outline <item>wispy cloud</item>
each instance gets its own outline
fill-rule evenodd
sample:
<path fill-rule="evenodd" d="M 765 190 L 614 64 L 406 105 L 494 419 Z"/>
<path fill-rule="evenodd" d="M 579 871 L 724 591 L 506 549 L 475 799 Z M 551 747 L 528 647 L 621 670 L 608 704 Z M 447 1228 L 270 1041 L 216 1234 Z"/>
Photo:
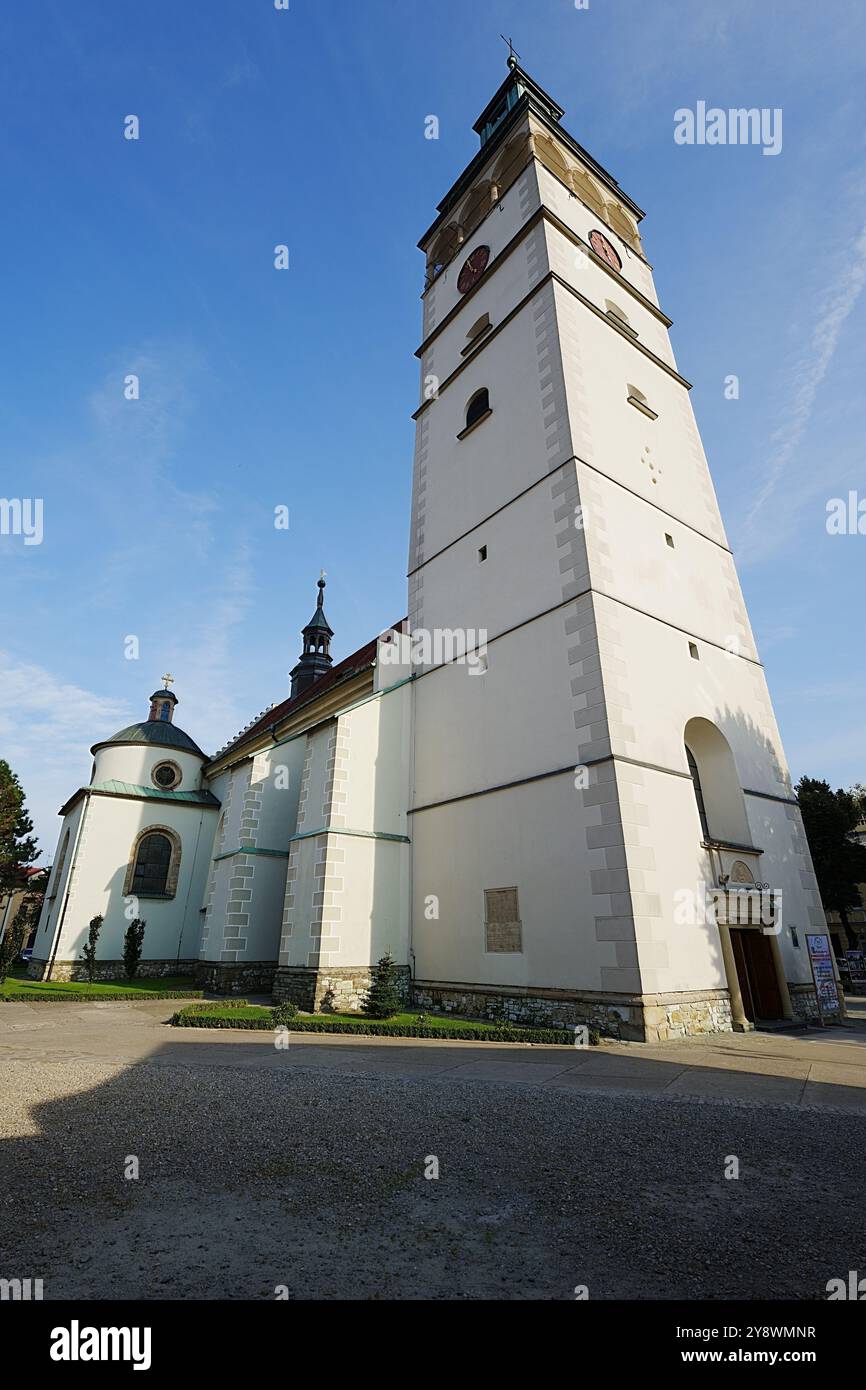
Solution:
<path fill-rule="evenodd" d="M 179 614 L 175 632 L 193 631 L 195 635 L 191 644 L 172 646 L 173 637 L 167 633 L 167 648 L 184 710 L 189 712 L 189 731 L 208 753 L 213 753 L 257 712 L 250 707 L 252 677 L 247 667 L 243 628 L 251 616 L 256 590 L 251 546 L 245 537 L 239 537 L 223 565 L 217 584 L 200 597 L 201 606 L 197 622 L 192 619 L 187 624 Z M 179 710 L 179 722 L 185 727 L 183 713 Z"/>
<path fill-rule="evenodd" d="M 42 665 L 18 659 L 12 652 L 0 651 L 0 751 L 21 778 L 28 809 L 33 819 L 45 857 L 51 857 L 59 828 L 58 807 L 76 788 L 89 780 L 89 747 L 100 737 L 109 736 L 134 718 L 134 713 L 121 701 L 99 695 L 60 678 Z"/>
<path fill-rule="evenodd" d="M 221 85 L 224 90 L 243 85 L 256 84 L 262 80 L 262 72 L 245 51 L 243 58 L 232 65 L 226 74 Z"/>
<path fill-rule="evenodd" d="M 78 787 L 90 781 L 90 745 L 146 715 L 146 698 L 164 667 L 157 662 L 155 672 L 146 677 L 143 659 L 136 663 L 141 669 L 140 702 L 136 707 L 116 698 L 103 696 L 61 678 L 44 666 L 19 659 L 14 653 L 0 650 L 0 753 L 20 776 L 45 858 L 51 859 L 59 829 L 58 808 Z M 250 679 L 238 675 L 244 668 L 241 633 L 254 601 L 255 579 L 249 544 L 241 539 L 223 567 L 218 583 L 188 605 L 198 614 L 185 623 L 179 611 L 171 628 L 149 636 L 141 646 L 153 653 L 159 644 L 159 657 L 174 671 L 181 700 L 177 721 L 211 754 L 258 712 L 250 707 Z M 193 643 L 184 643 L 184 632 L 195 632 Z"/>
<path fill-rule="evenodd" d="M 206 490 L 180 487 L 175 480 L 187 430 L 210 368 L 196 346 L 187 342 L 162 342 L 118 352 L 98 387 L 89 395 L 88 410 L 93 425 L 83 483 L 89 489 L 92 508 L 103 520 L 103 534 L 118 538 L 101 562 L 91 595 L 93 602 L 110 602 L 133 581 L 165 564 L 173 570 L 181 553 L 187 562 L 201 563 L 210 557 L 214 542 L 214 520 L 221 507 L 215 497 Z M 139 399 L 126 399 L 122 384 L 133 375 L 138 381 Z"/>
<path fill-rule="evenodd" d="M 100 629 L 100 686 L 115 682 L 123 659 L 123 639 L 130 633 L 140 638 L 142 650 L 140 700 L 134 707 L 116 696 L 99 695 L 9 651 L 0 654 L 0 749 L 21 777 L 44 852 L 53 853 L 57 809 L 90 775 L 89 745 L 146 714 L 146 697 L 170 658 L 199 676 L 188 682 L 189 710 L 208 711 L 211 737 L 223 740 L 241 717 L 219 691 L 227 688 L 227 641 L 246 611 L 249 577 L 239 563 L 219 566 L 217 586 L 208 578 L 221 506 L 211 493 L 178 483 L 184 442 L 209 369 L 194 343 L 164 340 L 117 351 L 85 403 L 88 428 L 64 462 L 65 473 L 73 467 L 80 491 L 76 500 L 98 545 L 99 563 L 89 567 L 85 602 L 90 613 L 115 611 L 119 627 L 108 648 L 104 617 Z M 166 632 L 165 606 L 153 603 L 154 582 L 160 595 L 172 594 L 174 615 L 186 607 L 186 622 L 174 621 Z M 123 382 L 133 374 L 139 381 L 139 400 L 125 398 Z M 145 676 L 145 660 L 157 668 Z M 188 650 L 184 636 L 197 634 Z"/>
<path fill-rule="evenodd" d="M 192 143 L 199 144 L 213 143 L 214 132 L 220 128 L 220 111 L 222 95 L 235 89 L 256 86 L 264 81 L 262 72 L 244 48 L 241 57 L 232 63 L 217 82 L 211 84 L 208 88 L 200 87 L 200 95 L 197 104 L 186 111 L 183 129 L 186 136 Z"/>
<path fill-rule="evenodd" d="M 814 737 L 806 736 L 789 740 L 792 766 L 798 769 L 797 777 L 801 774 L 825 778 L 833 784 L 850 786 L 859 776 L 859 771 L 851 772 L 851 746 L 862 748 L 866 740 L 866 726 L 852 722 L 837 722 L 833 730 L 816 733 Z"/>
<path fill-rule="evenodd" d="M 809 686 L 788 689 L 779 700 L 779 704 L 792 704 L 796 706 L 803 702 L 818 702 L 822 703 L 839 701 L 856 703 L 860 700 L 861 690 L 859 680 L 854 679 L 847 681 L 824 682 Z"/>
<path fill-rule="evenodd" d="M 841 259 L 844 267 L 839 274 L 834 260 L 834 276 L 821 296 L 822 305 L 803 350 L 794 364 L 786 394 L 788 405 L 785 422 L 771 437 L 772 449 L 764 478 L 747 510 L 739 540 L 743 557 L 766 555 L 768 545 L 779 544 L 784 536 L 775 497 L 783 480 L 788 494 L 787 511 L 794 504 L 822 491 L 822 477 L 808 479 L 803 475 L 804 466 L 798 462 L 798 450 L 813 413 L 819 391 L 830 369 L 844 328 L 866 285 L 866 229 L 865 225 Z M 765 509 L 772 499 L 774 503 L 772 526 L 765 525 Z M 760 534 L 761 546 L 755 544 Z"/>
<path fill-rule="evenodd" d="M 771 627 L 767 627 L 756 630 L 756 641 L 759 652 L 764 652 L 785 642 L 790 640 L 798 635 L 798 629 L 790 624 L 781 623 Z"/>

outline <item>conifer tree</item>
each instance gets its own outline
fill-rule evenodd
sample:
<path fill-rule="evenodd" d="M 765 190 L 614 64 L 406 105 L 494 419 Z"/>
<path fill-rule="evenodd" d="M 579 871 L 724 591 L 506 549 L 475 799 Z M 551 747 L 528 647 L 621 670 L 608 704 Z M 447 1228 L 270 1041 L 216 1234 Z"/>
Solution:
<path fill-rule="evenodd" d="M 18 910 L 14 919 L 8 926 L 0 943 L 0 987 L 4 982 L 6 977 L 23 949 L 34 922 L 34 903 L 25 898 Z"/>
<path fill-rule="evenodd" d="M 390 951 L 381 958 L 373 969 L 371 986 L 362 1008 L 363 1013 L 371 1018 L 388 1019 L 401 1011 L 402 1003 L 397 968 Z"/>
<path fill-rule="evenodd" d="M 5 760 L 0 759 L 0 894 L 24 886 L 25 879 L 22 871 L 38 857 L 39 852 L 36 838 L 32 836 L 33 824 L 24 806 L 24 793 L 18 778 Z"/>

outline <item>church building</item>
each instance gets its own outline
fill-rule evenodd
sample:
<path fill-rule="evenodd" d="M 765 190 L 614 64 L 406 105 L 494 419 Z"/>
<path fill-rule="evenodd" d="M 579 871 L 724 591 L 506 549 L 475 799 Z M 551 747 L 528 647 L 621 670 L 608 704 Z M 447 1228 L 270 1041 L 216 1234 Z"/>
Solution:
<path fill-rule="evenodd" d="M 69 799 L 30 970 L 51 979 L 80 975 L 89 918 L 101 913 L 100 971 L 122 975 L 122 940 L 131 915 L 146 919 L 142 974 L 189 974 L 211 991 L 291 998 L 306 1009 L 358 1008 L 377 958 L 390 950 L 415 1003 L 474 1016 L 597 1026 L 610 1035 L 649 1041 L 815 1013 L 805 936 L 824 920 L 803 826 L 695 418 L 639 229 L 644 212 L 561 124 L 564 111 L 511 57 L 507 77 L 474 125 L 479 149 L 442 200 L 420 246 L 426 257 L 406 618 L 335 663 L 322 581 L 287 699 L 273 706 L 211 758 L 178 728 L 168 687 L 153 694 L 148 719 L 96 744 L 92 780 Z"/>

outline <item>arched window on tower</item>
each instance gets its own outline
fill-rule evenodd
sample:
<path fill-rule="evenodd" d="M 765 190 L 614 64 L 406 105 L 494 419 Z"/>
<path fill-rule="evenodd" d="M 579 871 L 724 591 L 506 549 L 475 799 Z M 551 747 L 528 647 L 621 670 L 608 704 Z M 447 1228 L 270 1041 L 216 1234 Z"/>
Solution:
<path fill-rule="evenodd" d="M 629 244 L 634 247 L 640 244 L 636 228 L 630 217 L 619 204 L 609 202 L 606 209 L 607 220 L 612 228 Z"/>
<path fill-rule="evenodd" d="M 579 198 L 600 216 L 604 216 L 605 209 L 604 202 L 597 187 L 586 171 L 577 169 L 573 176 L 573 188 Z"/>
<path fill-rule="evenodd" d="M 685 749 L 689 771 L 691 775 L 698 812 L 704 839 L 709 840 L 710 836 L 703 793 L 698 765 L 695 758 L 686 744 Z"/>
<path fill-rule="evenodd" d="M 633 327 L 626 312 L 615 302 L 609 299 L 605 299 L 605 311 L 608 318 L 613 319 L 616 323 L 633 337 L 638 337 L 637 331 Z"/>
<path fill-rule="evenodd" d="M 461 436 L 491 413 L 488 388 L 482 388 L 474 393 L 467 404 L 464 431 L 461 432 Z"/>
<path fill-rule="evenodd" d="M 721 730 L 708 719 L 697 717 L 688 721 L 683 732 L 686 761 L 693 787 L 704 840 L 748 848 L 752 840 L 745 801 L 732 749 Z"/>
<path fill-rule="evenodd" d="M 658 413 L 650 406 L 646 396 L 642 391 L 630 382 L 627 386 L 627 402 L 653 420 L 658 419 Z"/>

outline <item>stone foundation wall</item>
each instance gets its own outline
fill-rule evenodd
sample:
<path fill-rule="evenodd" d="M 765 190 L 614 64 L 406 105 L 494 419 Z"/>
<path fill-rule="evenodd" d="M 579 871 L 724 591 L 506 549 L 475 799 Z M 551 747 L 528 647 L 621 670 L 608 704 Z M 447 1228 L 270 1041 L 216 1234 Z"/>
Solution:
<path fill-rule="evenodd" d="M 732 1011 L 729 997 L 726 992 L 722 997 L 715 997 L 688 1000 L 663 1006 L 663 1018 L 656 1021 L 653 1008 L 645 1008 L 645 1023 L 648 1028 L 655 1026 L 659 1040 L 705 1034 L 732 1032 Z"/>
<path fill-rule="evenodd" d="M 196 962 L 192 960 L 162 960 L 142 959 L 138 964 L 137 977 L 150 979 L 177 976 L 192 976 Z M 87 983 L 88 977 L 84 960 L 55 960 L 51 968 L 50 979 L 54 981 L 71 981 Z M 128 979 L 123 960 L 97 960 L 94 970 L 94 982 L 117 982 Z M 30 978 L 42 980 L 47 978 L 48 960 L 31 958 L 27 973 Z"/>
<path fill-rule="evenodd" d="M 275 1004 L 289 1000 L 305 1012 L 360 1012 L 373 979 L 370 966 L 346 967 L 321 966 L 317 968 L 293 967 L 281 967 L 277 970 L 273 985 L 273 997 Z M 408 1002 L 410 981 L 408 967 L 397 967 L 402 995 Z"/>
<path fill-rule="evenodd" d="M 704 1033 L 728 1032 L 732 1030 L 730 1001 L 727 990 L 697 991 L 676 995 L 654 996 L 624 996 L 558 991 L 501 990 L 484 986 L 466 986 L 417 981 L 412 986 L 412 1000 L 418 1007 L 492 1021 L 547 1027 L 587 1025 L 603 1035 L 621 1040 L 651 1042 Z"/>
<path fill-rule="evenodd" d="M 194 979 L 196 986 L 208 992 L 229 996 L 240 996 L 248 994 L 271 994 L 277 966 L 275 962 L 243 962 L 231 963 L 199 961 L 195 964 Z"/>

